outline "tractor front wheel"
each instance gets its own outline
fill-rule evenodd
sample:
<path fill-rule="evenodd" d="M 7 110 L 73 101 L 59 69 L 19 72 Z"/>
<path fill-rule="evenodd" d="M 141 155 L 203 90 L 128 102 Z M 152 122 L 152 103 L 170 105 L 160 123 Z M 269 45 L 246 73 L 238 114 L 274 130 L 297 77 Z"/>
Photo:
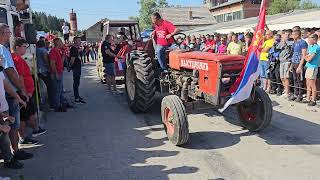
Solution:
<path fill-rule="evenodd" d="M 127 66 L 125 74 L 125 84 L 128 104 L 131 110 L 136 113 L 142 113 L 147 111 L 153 104 L 155 100 L 155 93 L 156 89 L 155 82 L 155 76 L 152 61 L 150 57 L 146 53 L 142 52 L 136 52 L 131 54 L 129 61 L 127 62 Z"/>
<path fill-rule="evenodd" d="M 261 88 L 255 87 L 251 96 L 249 100 L 245 101 L 242 102 L 237 105 L 237 109 L 239 114 L 240 121 L 242 122 L 243 126 L 249 130 L 254 132 L 258 132 L 268 127 L 271 122 L 273 109 L 271 100 L 270 99 L 267 93 L 263 90 Z"/>
<path fill-rule="evenodd" d="M 161 108 L 162 121 L 164 125 L 166 133 L 168 138 L 173 144 L 178 146 L 184 144 L 188 141 L 189 137 L 189 131 L 188 127 L 189 127 L 187 118 L 187 114 L 184 106 L 183 103 L 179 97 L 175 95 L 170 95 L 163 98 Z"/>

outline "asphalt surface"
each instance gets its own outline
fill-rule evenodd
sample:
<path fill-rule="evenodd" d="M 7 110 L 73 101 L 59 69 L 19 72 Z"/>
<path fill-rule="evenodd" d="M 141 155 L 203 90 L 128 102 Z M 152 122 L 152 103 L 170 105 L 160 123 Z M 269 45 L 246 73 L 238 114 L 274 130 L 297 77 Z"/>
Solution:
<path fill-rule="evenodd" d="M 106 91 L 106 87 L 100 83 L 96 76 L 95 65 L 85 65 L 81 87 L 81 94 L 89 103 L 85 105 L 75 105 L 75 108 L 65 113 L 48 113 L 45 123 L 49 133 L 38 138 L 41 143 L 37 146 L 26 147 L 26 151 L 34 153 L 35 157 L 30 160 L 24 161 L 25 168 L 21 170 L 9 170 L 0 168 L 0 177 L 9 177 L 13 179 L 36 180 L 96 180 L 156 179 L 163 180 L 170 179 L 185 180 L 224 179 L 228 180 L 271 179 L 269 180 L 319 179 L 320 175 L 319 167 L 320 161 L 320 111 L 319 107 L 308 109 L 305 104 L 289 103 L 281 98 L 272 96 L 274 107 L 273 123 L 266 130 L 258 134 L 252 133 L 240 128 L 236 112 L 233 108 L 228 109 L 223 116 L 212 109 L 195 110 L 188 116 L 190 129 L 190 142 L 182 147 L 176 147 L 168 142 L 161 123 L 160 110 L 160 98 L 149 113 L 137 115 L 132 113 L 127 107 L 124 95 L 115 95 Z M 65 88 L 72 89 L 72 77 L 69 73 L 65 79 Z M 65 95 L 71 99 L 72 92 Z"/>

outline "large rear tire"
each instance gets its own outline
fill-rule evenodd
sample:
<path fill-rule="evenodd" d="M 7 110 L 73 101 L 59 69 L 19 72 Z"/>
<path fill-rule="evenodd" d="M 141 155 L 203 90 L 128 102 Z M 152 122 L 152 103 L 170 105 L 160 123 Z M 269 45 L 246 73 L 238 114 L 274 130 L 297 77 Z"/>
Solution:
<path fill-rule="evenodd" d="M 251 100 L 246 101 L 242 102 L 237 105 L 237 109 L 239 114 L 240 121 L 242 122 L 243 126 L 249 130 L 254 132 L 258 132 L 264 129 L 270 125 L 273 111 L 272 102 L 267 93 L 263 90 L 261 88 L 255 87 L 254 91 L 251 96 Z"/>
<path fill-rule="evenodd" d="M 127 66 L 125 74 L 126 91 L 128 104 L 131 110 L 136 113 L 141 113 L 145 112 L 154 104 L 156 87 L 155 84 L 155 74 L 153 68 L 152 60 L 146 53 L 139 51 L 135 51 L 132 53 L 130 53 L 129 61 L 127 62 Z"/>
<path fill-rule="evenodd" d="M 189 138 L 189 131 L 188 126 L 189 128 L 188 122 L 187 115 L 184 104 L 183 103 L 179 97 L 175 95 L 170 95 L 163 98 L 161 108 L 162 121 L 164 125 L 166 133 L 168 138 L 173 144 L 178 146 L 187 143 Z"/>

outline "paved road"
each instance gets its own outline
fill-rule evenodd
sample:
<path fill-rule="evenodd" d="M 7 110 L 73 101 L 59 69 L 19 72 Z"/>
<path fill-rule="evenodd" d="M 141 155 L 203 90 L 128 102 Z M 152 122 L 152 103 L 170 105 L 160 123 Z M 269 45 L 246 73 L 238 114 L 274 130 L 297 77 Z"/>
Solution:
<path fill-rule="evenodd" d="M 198 110 L 189 115 L 190 131 L 190 143 L 183 147 L 175 147 L 168 142 L 160 122 L 159 103 L 155 105 L 149 114 L 141 115 L 135 115 L 127 108 L 124 96 L 120 95 L 114 96 L 107 92 L 104 86 L 97 81 L 94 65 L 86 65 L 82 84 L 82 94 L 88 101 L 88 105 L 78 105 L 67 113 L 49 113 L 46 124 L 48 130 L 47 134 L 39 138 L 43 144 L 26 149 L 36 154 L 34 159 L 25 161 L 25 169 L 17 171 L 0 169 L 0 176 L 11 176 L 13 180 L 23 176 L 25 180 L 94 180 L 106 179 L 110 180 L 141 179 L 173 179 L 182 180 L 225 179 L 229 180 L 268 179 L 276 180 L 281 179 L 318 179 L 320 175 L 319 167 L 320 161 L 320 109 L 306 109 L 304 104 L 289 104 L 281 98 L 273 97 L 275 110 L 271 126 L 262 133 L 258 134 L 250 133 L 240 127 L 234 109 L 230 109 L 226 112 L 224 117 L 212 110 Z M 72 82 L 71 77 L 67 75 L 65 83 L 67 89 L 72 89 Z"/>

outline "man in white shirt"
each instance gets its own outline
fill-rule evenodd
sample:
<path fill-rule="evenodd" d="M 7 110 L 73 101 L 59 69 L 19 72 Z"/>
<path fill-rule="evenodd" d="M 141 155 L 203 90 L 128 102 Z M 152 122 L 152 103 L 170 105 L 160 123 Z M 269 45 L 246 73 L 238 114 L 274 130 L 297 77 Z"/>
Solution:
<path fill-rule="evenodd" d="M 65 24 L 64 22 L 64 25 L 62 27 L 63 34 L 64 36 L 64 40 L 65 42 L 69 42 L 69 33 L 70 35 L 69 27 L 66 22 Z"/>

